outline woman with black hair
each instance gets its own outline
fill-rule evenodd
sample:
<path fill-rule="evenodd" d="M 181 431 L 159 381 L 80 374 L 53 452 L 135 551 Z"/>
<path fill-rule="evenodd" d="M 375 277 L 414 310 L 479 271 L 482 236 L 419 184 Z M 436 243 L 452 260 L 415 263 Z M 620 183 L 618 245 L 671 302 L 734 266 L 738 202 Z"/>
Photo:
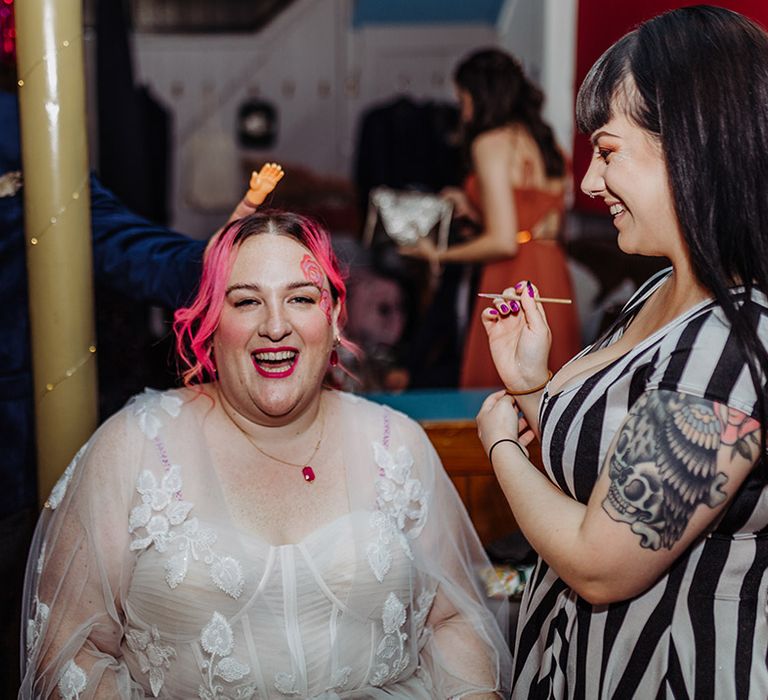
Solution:
<path fill-rule="evenodd" d="M 443 192 L 454 204 L 454 215 L 476 221 L 480 232 L 475 238 L 440 251 L 426 238 L 416 247 L 401 252 L 430 260 L 435 265 L 458 263 L 484 263 L 479 283 L 481 291 L 495 291 L 524 275 L 536 279 L 547 296 L 572 297 L 572 291 L 564 254 L 557 240 L 562 222 L 566 181 L 566 163 L 550 127 L 541 116 L 544 95 L 527 77 L 517 59 L 497 49 L 485 49 L 472 54 L 456 67 L 454 78 L 460 103 L 465 145 L 472 170 L 461 189 L 448 189 Z M 500 381 L 491 358 L 480 318 L 481 304 L 472 315 L 463 353 L 460 384 L 466 387 L 500 386 Z M 564 306 L 551 311 L 549 318 L 553 331 L 552 366 L 555 370 L 580 349 L 580 335 L 575 308 Z"/>
<path fill-rule="evenodd" d="M 516 519 L 541 558 L 523 599 L 516 643 L 513 698 L 768 698 L 768 538 L 768 486 L 766 482 L 766 378 L 768 374 L 768 79 L 768 34 L 744 16 L 721 8 L 698 6 L 675 10 L 650 20 L 612 46 L 592 68 L 580 90 L 576 106 L 579 128 L 589 134 L 595 151 L 581 189 L 608 205 L 623 252 L 667 257 L 672 265 L 642 286 L 607 333 L 571 361 L 547 383 L 547 323 L 531 283 L 521 285 L 521 313 L 504 313 L 501 298 L 483 317 L 493 356 L 507 389 L 488 398 L 478 417 L 480 434 Z M 545 474 L 528 461 L 525 447 L 536 434 L 541 440 Z"/>

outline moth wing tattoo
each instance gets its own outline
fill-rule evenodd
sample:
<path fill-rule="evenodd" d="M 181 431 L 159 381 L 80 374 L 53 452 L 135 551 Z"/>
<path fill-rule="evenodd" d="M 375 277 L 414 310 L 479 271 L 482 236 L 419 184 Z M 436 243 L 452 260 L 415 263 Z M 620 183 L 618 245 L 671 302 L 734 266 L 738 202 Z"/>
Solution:
<path fill-rule="evenodd" d="M 717 456 L 724 427 L 722 419 L 718 414 L 718 404 L 685 394 L 666 391 L 645 393 L 635 404 L 629 418 L 621 429 L 609 466 L 610 486 L 602 505 L 607 514 L 616 521 L 628 523 L 632 531 L 639 535 L 641 546 L 655 550 L 665 547 L 671 549 L 680 538 L 697 507 L 701 504 L 713 508 L 722 503 L 727 494 L 721 489 L 728 479 L 725 473 L 717 471 Z"/>

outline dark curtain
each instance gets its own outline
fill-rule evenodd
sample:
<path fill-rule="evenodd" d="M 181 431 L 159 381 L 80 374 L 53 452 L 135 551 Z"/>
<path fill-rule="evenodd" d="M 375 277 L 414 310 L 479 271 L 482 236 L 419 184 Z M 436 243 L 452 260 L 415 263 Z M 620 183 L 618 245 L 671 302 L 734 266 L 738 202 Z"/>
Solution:
<path fill-rule="evenodd" d="M 131 28 L 129 6 L 122 0 L 98 0 L 96 9 L 97 53 L 98 168 L 101 181 L 131 209 L 156 223 L 166 224 L 168 220 L 167 196 L 168 190 L 170 117 L 145 87 L 135 85 L 129 39 Z M 174 384 L 168 312 L 133 302 L 117 292 L 96 286 L 96 316 L 99 356 L 100 413 L 103 419 L 118 410 L 129 397 L 148 386 L 164 388 Z"/>

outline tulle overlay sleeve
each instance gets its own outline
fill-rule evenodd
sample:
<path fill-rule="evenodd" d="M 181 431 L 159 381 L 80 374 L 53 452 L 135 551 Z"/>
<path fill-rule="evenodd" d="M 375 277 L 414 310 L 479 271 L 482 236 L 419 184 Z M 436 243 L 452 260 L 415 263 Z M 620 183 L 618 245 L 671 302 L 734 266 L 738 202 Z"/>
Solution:
<path fill-rule="evenodd" d="M 384 475 L 380 474 L 376 487 L 380 502 L 392 493 L 392 502 L 400 502 L 403 507 L 398 516 L 403 519 L 405 537 L 410 541 L 415 570 L 412 600 L 416 628 L 419 668 L 429 677 L 433 698 L 457 698 L 480 693 L 494 693 L 507 698 L 511 676 L 511 664 L 506 637 L 509 611 L 506 599 L 488 599 L 480 573 L 491 566 L 463 505 L 436 452 L 420 426 L 401 414 L 385 410 L 383 444 L 374 443 L 377 450 L 386 452 Z M 422 628 L 420 624 L 427 601 L 431 601 Z M 402 494 L 396 494 L 398 487 L 398 475 L 402 480 Z M 382 460 L 377 459 L 380 473 Z M 394 477 L 388 479 L 390 468 Z"/>
<path fill-rule="evenodd" d="M 123 412 L 108 421 L 78 453 L 49 496 L 37 527 L 27 567 L 22 624 L 22 664 L 24 676 L 20 694 L 21 698 L 145 698 L 142 688 L 132 680 L 125 663 L 120 660 L 123 631 L 121 606 L 124 593 L 129 584 L 134 554 L 130 551 L 127 527 L 130 493 L 137 466 L 139 435 Z"/>
<path fill-rule="evenodd" d="M 211 401 L 185 390 L 142 394 L 98 430 L 55 487 L 39 523 L 26 573 L 23 698 L 160 698 L 218 700 L 305 698 L 317 700 L 414 700 L 506 696 L 511 673 L 509 651 L 502 631 L 507 625 L 506 603 L 486 599 L 480 576 L 488 562 L 458 496 L 421 427 L 403 415 L 354 396 L 331 392 L 345 467 L 349 511 L 328 521 L 294 544 L 274 544 L 242 526 L 232 512 L 206 439 Z"/>

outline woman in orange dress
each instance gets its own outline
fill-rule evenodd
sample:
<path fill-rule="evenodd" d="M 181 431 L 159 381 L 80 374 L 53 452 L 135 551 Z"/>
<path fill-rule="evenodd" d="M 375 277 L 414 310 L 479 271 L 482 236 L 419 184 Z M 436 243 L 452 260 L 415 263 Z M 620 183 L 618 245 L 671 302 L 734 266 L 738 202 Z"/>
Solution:
<path fill-rule="evenodd" d="M 454 78 L 460 103 L 464 137 L 472 170 L 462 189 L 450 188 L 442 193 L 454 203 L 454 216 L 475 219 L 482 231 L 470 240 L 439 251 L 429 239 L 422 239 L 416 247 L 401 250 L 404 254 L 428 259 L 433 265 L 452 263 L 483 263 L 478 291 L 499 292 L 520 279 L 532 280 L 542 296 L 573 297 L 564 251 L 556 239 L 562 224 L 567 171 L 565 159 L 556 142 L 551 128 L 541 117 L 543 93 L 527 79 L 517 59 L 497 49 L 487 49 L 472 54 L 457 67 Z M 471 317 L 464 348 L 460 380 L 461 387 L 487 387 L 501 384 L 491 358 L 480 317 L 485 301 L 477 298 Z M 577 313 L 572 305 L 551 305 L 546 309 L 553 339 L 549 360 L 550 368 L 555 371 L 580 350 L 580 334 Z M 512 302 L 513 313 L 517 313 L 516 303 Z"/>

